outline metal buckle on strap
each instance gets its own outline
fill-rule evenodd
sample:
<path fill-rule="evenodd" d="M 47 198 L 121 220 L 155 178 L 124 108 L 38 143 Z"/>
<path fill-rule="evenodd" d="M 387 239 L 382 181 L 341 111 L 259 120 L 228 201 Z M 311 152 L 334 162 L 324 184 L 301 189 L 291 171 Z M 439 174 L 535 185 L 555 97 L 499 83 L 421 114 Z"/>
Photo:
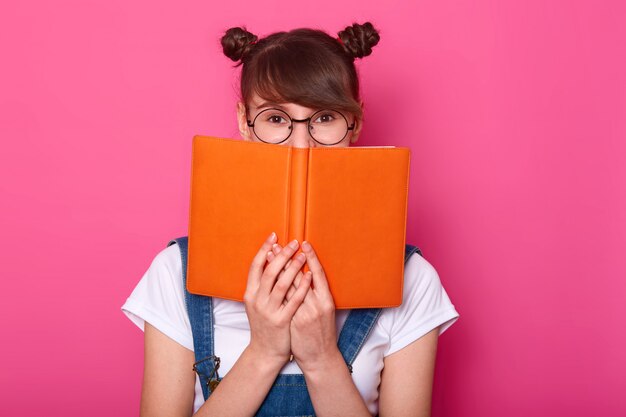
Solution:
<path fill-rule="evenodd" d="M 210 389 L 212 393 L 219 383 L 219 376 L 218 371 L 220 364 L 220 358 L 214 355 L 211 355 L 198 361 L 193 364 L 193 371 L 197 373 L 200 376 L 205 376 L 198 371 L 197 366 L 200 363 L 209 360 L 214 360 L 214 365 L 213 369 L 211 373 L 207 378 L 206 384 Z"/>

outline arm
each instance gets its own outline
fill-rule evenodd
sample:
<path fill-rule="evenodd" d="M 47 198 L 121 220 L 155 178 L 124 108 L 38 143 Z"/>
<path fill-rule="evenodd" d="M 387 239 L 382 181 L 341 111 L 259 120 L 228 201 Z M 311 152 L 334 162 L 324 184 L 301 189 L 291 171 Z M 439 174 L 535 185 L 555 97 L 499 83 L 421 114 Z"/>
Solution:
<path fill-rule="evenodd" d="M 281 368 L 288 359 L 290 350 L 289 333 L 290 321 L 310 288 L 306 279 L 287 303 L 283 304 L 284 297 L 296 274 L 304 263 L 304 259 L 296 257 L 284 271 L 283 267 L 298 247 L 287 249 L 265 268 L 265 257 L 275 238 L 275 233 L 263 245 L 251 264 L 244 301 L 251 329 L 251 341 L 235 364 L 195 415 L 200 416 L 218 415 L 239 416 L 252 416 L 264 400 Z M 141 405 L 141 416 L 191 416 L 193 411 L 193 401 L 195 381 L 195 373 L 191 370 L 196 357 L 193 353 L 146 323 L 145 330 L 145 366 Z"/>
<path fill-rule="evenodd" d="M 218 415 L 235 416 L 253 416 L 260 406 L 265 398 L 284 363 L 277 361 L 272 361 L 260 352 L 256 352 L 249 344 L 232 368 L 221 381 L 215 390 L 194 416 L 214 416 Z"/>
<path fill-rule="evenodd" d="M 193 409 L 195 377 L 192 367 L 195 361 L 193 351 L 184 347 L 158 330 L 146 321 L 144 327 L 144 369 L 140 408 L 140 417 L 179 416 L 191 416 Z"/>
<path fill-rule="evenodd" d="M 294 280 L 295 285 L 287 293 L 287 301 L 296 292 L 295 286 L 299 291 L 301 281 L 306 278 L 305 285 L 312 279 L 314 287 L 309 290 L 291 322 L 291 348 L 295 359 L 304 375 L 311 400 L 317 416 L 372 416 L 354 383 L 343 357 L 337 346 L 335 314 L 335 307 L 322 266 L 311 245 L 303 243 L 302 247 L 311 271 L 306 274 L 299 273 Z M 268 255 L 270 261 L 281 253 L 282 248 L 276 244 Z"/>
<path fill-rule="evenodd" d="M 383 417 L 387 416 L 400 417 L 430 417 L 431 411 L 432 387 L 439 331 L 437 327 L 404 348 L 386 357 L 381 379 L 379 399 L 379 415 Z M 339 349 L 324 354 L 325 359 L 317 363 L 301 364 L 307 384 L 307 388 L 317 416 L 371 416 L 363 400 L 354 383 Z"/>
<path fill-rule="evenodd" d="M 367 408 L 364 401 L 354 383 L 345 361 L 337 348 L 336 353 L 328 355 L 328 359 L 317 365 L 313 364 L 307 370 L 303 369 L 308 391 L 312 401 L 317 416 L 364 416 L 371 417 L 371 414 Z"/>
<path fill-rule="evenodd" d="M 145 353 L 144 375 L 140 411 L 140 417 L 179 416 L 191 416 L 193 411 L 194 394 L 196 377 L 192 369 L 195 359 L 194 352 L 182 346 L 146 322 L 144 339 Z M 228 373 L 222 380 L 215 391 L 197 412 L 195 416 L 205 416 L 218 414 L 231 416 L 240 415 L 253 415 L 264 399 L 283 364 L 277 362 L 271 363 L 248 346 Z"/>
<path fill-rule="evenodd" d="M 402 349 L 384 358 L 384 366 L 381 378 L 379 398 L 379 415 L 383 417 L 387 416 L 402 417 L 406 416 L 417 417 L 429 417 L 431 413 L 431 406 L 432 388 L 439 331 L 439 326 Z"/>
<path fill-rule="evenodd" d="M 307 358 L 321 358 L 310 362 L 298 361 L 307 381 L 307 385 L 316 413 L 321 416 L 330 415 L 370 415 L 347 369 L 345 362 L 333 341 L 336 336 L 334 328 L 334 307 L 330 308 L 330 292 L 313 290 L 308 292 L 304 302 L 294 317 L 292 324 L 292 348 L 297 359 L 296 351 Z M 430 416 L 432 385 L 439 331 L 437 327 L 409 345 L 385 358 L 380 388 L 379 411 L 380 416 Z M 326 290 L 327 286 L 323 269 L 312 248 L 308 250 L 303 246 L 314 278 L 313 283 L 317 289 Z M 269 259 L 278 254 L 282 248 L 275 244 L 272 253 L 267 255 Z M 299 331 L 293 326 L 299 321 L 304 322 Z M 298 275 L 294 281 L 297 288 L 302 273 Z M 319 346 L 329 346 L 325 351 L 319 352 Z M 295 290 L 293 287 L 287 294 L 287 300 Z M 306 346 L 316 347 L 307 352 Z M 313 297 L 320 294 L 319 299 Z"/>

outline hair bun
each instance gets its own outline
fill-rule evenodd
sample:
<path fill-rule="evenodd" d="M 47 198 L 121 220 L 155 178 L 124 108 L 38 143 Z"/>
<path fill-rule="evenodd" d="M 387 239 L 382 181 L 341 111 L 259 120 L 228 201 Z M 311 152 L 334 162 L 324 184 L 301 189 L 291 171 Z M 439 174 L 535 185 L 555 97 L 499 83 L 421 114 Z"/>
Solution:
<path fill-rule="evenodd" d="M 372 52 L 372 47 L 378 44 L 380 37 L 378 32 L 369 21 L 361 25 L 356 23 L 351 26 L 346 27 L 343 31 L 338 32 L 339 37 L 343 43 L 347 52 L 355 58 L 361 58 L 370 55 Z"/>
<path fill-rule="evenodd" d="M 258 39 L 257 36 L 248 31 L 244 28 L 240 27 L 232 27 L 226 31 L 221 40 L 221 44 L 225 55 L 233 61 L 238 61 L 244 58 L 252 47 L 254 42 Z"/>

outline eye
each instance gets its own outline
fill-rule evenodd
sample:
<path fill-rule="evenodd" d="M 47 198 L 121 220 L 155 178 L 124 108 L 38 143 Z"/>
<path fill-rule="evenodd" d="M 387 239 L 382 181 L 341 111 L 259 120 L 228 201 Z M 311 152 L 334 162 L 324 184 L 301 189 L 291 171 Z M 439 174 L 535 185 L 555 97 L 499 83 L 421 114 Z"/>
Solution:
<path fill-rule="evenodd" d="M 270 114 L 265 117 L 265 121 L 271 124 L 275 124 L 288 123 L 288 120 L 281 114 Z"/>
<path fill-rule="evenodd" d="M 336 116 L 331 112 L 327 112 L 329 113 L 321 113 L 314 121 L 314 123 L 329 123 L 335 120 Z"/>

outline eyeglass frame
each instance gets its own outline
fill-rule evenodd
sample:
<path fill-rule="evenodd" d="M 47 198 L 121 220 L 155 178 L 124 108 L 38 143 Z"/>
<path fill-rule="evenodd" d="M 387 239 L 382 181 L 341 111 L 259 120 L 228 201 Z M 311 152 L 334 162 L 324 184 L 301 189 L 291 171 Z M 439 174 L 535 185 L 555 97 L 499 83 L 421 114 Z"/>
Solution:
<path fill-rule="evenodd" d="M 289 113 L 282 109 L 278 108 L 268 108 L 259 112 L 254 118 L 252 122 L 247 118 L 247 127 L 252 127 L 252 131 L 257 138 L 263 142 L 269 144 L 279 144 L 285 142 L 290 137 L 294 130 L 293 127 L 293 123 L 307 123 L 307 131 L 310 137 L 317 143 L 323 146 L 333 146 L 339 144 L 347 137 L 349 131 L 354 130 L 356 123 L 356 118 L 350 126 L 346 116 L 340 111 L 332 109 L 322 109 L 315 112 L 309 117 L 304 119 L 294 119 Z M 332 144 L 327 144 L 319 142 L 318 140 L 314 138 L 310 131 L 309 126 L 311 119 L 317 114 L 326 111 L 331 111 L 339 113 L 343 117 L 346 122 L 347 128 L 346 132 L 340 140 Z M 279 142 L 266 142 L 257 135 L 254 126 L 256 120 L 261 113 L 272 110 L 277 110 L 287 115 L 291 123 L 289 126 L 290 132 L 285 139 Z"/>

